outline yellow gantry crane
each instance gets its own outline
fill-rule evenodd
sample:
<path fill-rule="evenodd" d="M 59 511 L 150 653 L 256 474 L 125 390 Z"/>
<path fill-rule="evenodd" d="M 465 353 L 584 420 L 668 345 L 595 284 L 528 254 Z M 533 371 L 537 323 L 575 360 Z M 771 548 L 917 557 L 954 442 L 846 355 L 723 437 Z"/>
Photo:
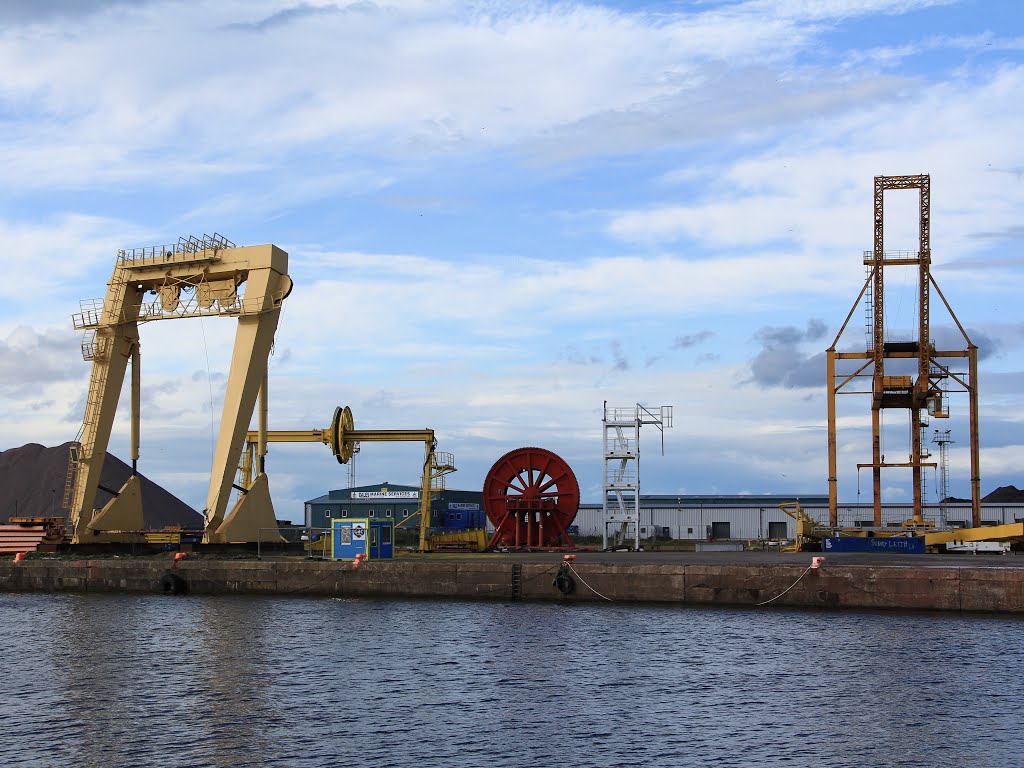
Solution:
<path fill-rule="evenodd" d="M 206 504 L 204 542 L 256 541 L 253 531 L 277 525 L 268 493 L 264 499 L 257 494 L 225 515 L 234 473 L 259 392 L 265 392 L 267 363 L 283 303 L 293 287 L 287 272 L 288 254 L 274 245 L 239 247 L 218 234 L 196 238 L 181 238 L 177 244 L 119 251 L 104 299 L 82 302 L 82 311 L 73 316 L 74 327 L 87 333 L 82 345 L 83 358 L 92 363 L 88 395 L 81 430 L 72 443 L 63 503 L 69 513 L 74 543 L 139 540 L 144 527 L 140 483 L 136 472 L 139 453 L 140 384 L 139 324 L 159 320 L 212 316 L 235 317 L 238 322 Z M 119 397 L 129 360 L 132 364 L 131 391 L 131 448 L 132 476 L 102 509 L 93 508 Z"/>
<path fill-rule="evenodd" d="M 348 406 L 336 408 L 329 427 L 323 429 L 301 430 L 267 430 L 265 399 L 261 399 L 258 430 L 247 432 L 245 448 L 239 468 L 240 485 L 235 486 L 240 493 L 238 504 L 242 503 L 250 493 L 267 494 L 265 475 L 265 459 L 268 442 L 304 443 L 317 442 L 327 445 L 340 464 L 350 461 L 356 450 L 356 445 L 365 442 L 423 442 L 425 447 L 425 457 L 422 474 L 419 510 L 419 551 L 427 552 L 433 493 L 444 489 L 444 476 L 457 470 L 451 453 L 436 451 L 436 440 L 432 429 L 412 430 L 355 429 L 352 411 Z M 414 515 L 398 525 L 413 519 Z"/>

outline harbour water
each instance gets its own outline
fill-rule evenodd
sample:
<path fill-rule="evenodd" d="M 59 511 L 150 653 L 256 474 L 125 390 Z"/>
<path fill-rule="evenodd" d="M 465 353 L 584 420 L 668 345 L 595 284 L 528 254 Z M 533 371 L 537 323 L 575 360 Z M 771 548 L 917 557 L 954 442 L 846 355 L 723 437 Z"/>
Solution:
<path fill-rule="evenodd" d="M 979 615 L 871 613 L 601 605 L 264 597 L 176 597 L 128 595 L 0 593 L 0 641 L 5 695 L 0 720 L 0 765 L 9 766 L 487 766 L 1020 766 L 1019 707 L 1024 700 L 1022 618 Z"/>

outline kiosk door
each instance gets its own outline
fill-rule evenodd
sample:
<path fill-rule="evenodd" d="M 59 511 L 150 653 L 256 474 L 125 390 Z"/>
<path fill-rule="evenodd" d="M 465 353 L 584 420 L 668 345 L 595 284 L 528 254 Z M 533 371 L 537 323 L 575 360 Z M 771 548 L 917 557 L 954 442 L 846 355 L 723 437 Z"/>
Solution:
<path fill-rule="evenodd" d="M 379 559 L 381 555 L 380 550 L 379 536 L 380 530 L 380 526 L 371 523 L 369 529 L 369 551 L 368 555 L 370 559 Z"/>

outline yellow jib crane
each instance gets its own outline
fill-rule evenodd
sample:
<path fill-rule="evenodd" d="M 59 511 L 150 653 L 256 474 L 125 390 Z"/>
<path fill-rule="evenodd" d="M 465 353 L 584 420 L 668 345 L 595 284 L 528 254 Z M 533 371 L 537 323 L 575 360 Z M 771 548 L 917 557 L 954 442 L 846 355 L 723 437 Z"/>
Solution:
<path fill-rule="evenodd" d="M 241 484 L 235 487 L 240 491 L 239 505 L 251 492 L 263 493 L 266 485 L 259 482 L 264 477 L 265 459 L 268 442 L 306 443 L 319 442 L 328 446 L 339 463 L 346 464 L 355 452 L 357 442 L 424 442 L 425 450 L 418 515 L 420 519 L 419 536 L 419 551 L 427 552 L 432 492 L 443 490 L 443 477 L 457 470 L 451 453 L 436 451 L 436 440 L 432 429 L 412 430 L 355 430 L 352 410 L 348 406 L 336 408 L 329 427 L 323 429 L 267 431 L 265 402 L 261 400 L 259 430 L 247 432 L 245 448 L 239 468 Z"/>
<path fill-rule="evenodd" d="M 1018 542 L 1024 541 L 1024 523 L 1019 522 L 992 526 L 983 526 L 935 531 L 925 525 L 919 529 L 914 526 L 914 520 L 906 521 L 902 526 L 886 531 L 874 531 L 868 532 L 858 529 L 840 529 L 823 526 L 808 514 L 797 501 L 779 503 L 779 509 L 796 521 L 796 532 L 795 543 L 782 551 L 804 551 L 804 545 L 809 542 L 820 542 L 823 536 L 829 535 L 860 536 L 878 536 L 882 537 L 911 535 L 922 536 L 927 551 L 937 551 L 940 546 L 954 542 L 997 542 L 1001 541 Z"/>
<path fill-rule="evenodd" d="M 782 551 L 791 551 L 802 552 L 805 544 L 812 541 L 819 541 L 821 537 L 817 531 L 818 523 L 803 509 L 798 501 L 779 503 L 779 509 L 795 521 L 795 543 L 791 546 L 787 547 Z"/>

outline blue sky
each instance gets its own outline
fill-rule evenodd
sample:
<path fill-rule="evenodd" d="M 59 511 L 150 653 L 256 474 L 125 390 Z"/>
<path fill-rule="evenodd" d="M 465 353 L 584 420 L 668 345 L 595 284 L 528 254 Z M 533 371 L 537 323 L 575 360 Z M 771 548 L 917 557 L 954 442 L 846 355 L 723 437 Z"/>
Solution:
<path fill-rule="evenodd" d="M 25 1 L 0 6 L 0 233 L 6 270 L 0 303 L 0 401 L 6 414 L 0 448 L 72 440 L 80 424 L 89 373 L 70 320 L 80 300 L 102 296 L 118 248 L 177 241 L 179 235 L 220 232 L 239 244 L 275 243 L 289 252 L 295 287 L 283 313 L 271 367 L 271 429 L 325 427 L 336 404 L 352 406 L 358 428 L 432 428 L 460 467 L 449 486 L 477 490 L 493 461 L 513 448 L 536 444 L 561 454 L 575 470 L 586 502 L 601 498 L 601 403 L 675 406 L 662 457 L 656 431 L 644 437 L 643 491 L 653 493 L 826 493 L 824 353 L 865 279 L 860 253 L 872 245 L 872 176 L 931 173 L 933 274 L 980 351 L 982 491 L 1024 482 L 1022 440 L 1021 202 L 1024 197 L 1024 15 L 1016 2 L 915 0 L 749 0 L 745 2 L 226 2 L 201 4 L 139 0 Z M 143 445 L 139 469 L 191 504 L 202 507 L 234 325 L 208 319 L 149 324 L 143 328 Z M 346 471 L 320 446 L 274 446 L 267 467 L 279 517 L 301 518 L 301 501 L 345 485 Z M 863 398 L 840 399 L 840 497 L 858 501 L 857 462 L 870 461 L 869 403 Z M 417 483 L 420 447 L 371 445 L 357 459 L 358 482 Z M 950 491 L 968 496 L 967 398 L 951 397 L 951 431 Z M 915 248 L 916 199 L 889 195 L 886 248 Z M 889 327 L 911 326 L 912 285 L 894 283 Z M 884 439 L 894 452 L 907 450 L 904 415 L 887 416 Z M 884 474 L 886 501 L 910 498 L 909 474 Z M 110 450 L 127 459 L 127 408 L 122 407 Z M 947 334 L 952 323 L 935 309 L 934 336 Z"/>

